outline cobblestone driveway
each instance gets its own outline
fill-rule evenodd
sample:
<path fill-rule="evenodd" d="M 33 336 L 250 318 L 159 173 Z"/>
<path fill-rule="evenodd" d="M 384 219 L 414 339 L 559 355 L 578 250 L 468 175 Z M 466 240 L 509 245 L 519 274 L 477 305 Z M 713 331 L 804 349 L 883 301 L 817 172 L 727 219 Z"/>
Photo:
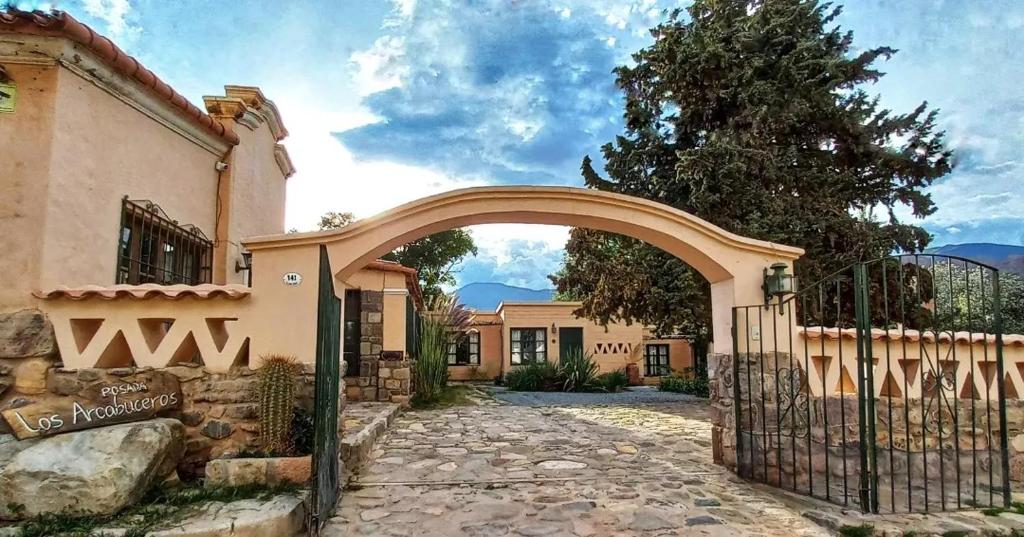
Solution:
<path fill-rule="evenodd" d="M 1005 535 L 1024 527 L 1024 516 L 1013 514 L 991 517 L 976 511 L 926 515 L 866 515 L 743 481 L 711 462 L 708 405 L 701 401 L 627 405 L 547 407 L 500 406 L 488 399 L 480 406 L 403 414 L 395 421 L 339 503 L 338 515 L 326 526 L 326 537 L 377 535 L 398 536 L 489 537 L 574 536 L 578 537 L 727 535 L 794 536 L 831 535 L 841 525 L 872 524 L 879 535 Z"/>
<path fill-rule="evenodd" d="M 711 461 L 706 402 L 689 402 L 647 406 L 551 407 L 482 406 L 407 413 L 399 418 L 358 476 L 358 485 L 345 493 L 337 516 L 328 527 L 328 536 L 362 535 L 525 536 L 564 535 L 591 536 L 652 535 L 826 535 L 825 531 L 766 493 L 741 482 Z"/>

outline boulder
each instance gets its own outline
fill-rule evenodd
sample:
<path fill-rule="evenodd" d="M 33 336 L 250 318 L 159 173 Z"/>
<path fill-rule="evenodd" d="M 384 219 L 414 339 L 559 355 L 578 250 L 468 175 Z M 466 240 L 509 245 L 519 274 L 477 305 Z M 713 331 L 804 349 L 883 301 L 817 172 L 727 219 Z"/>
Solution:
<path fill-rule="evenodd" d="M 0 439 L 0 519 L 12 520 L 47 513 L 112 514 L 139 500 L 152 485 L 160 482 L 174 469 L 184 452 L 184 427 L 179 421 L 171 419 L 155 419 L 147 421 L 115 425 L 43 438 L 18 441 Z"/>
<path fill-rule="evenodd" d="M 27 309 L 15 312 L 0 314 L 0 358 L 50 357 L 57 354 L 57 346 L 52 325 L 42 311 L 31 309 Z"/>

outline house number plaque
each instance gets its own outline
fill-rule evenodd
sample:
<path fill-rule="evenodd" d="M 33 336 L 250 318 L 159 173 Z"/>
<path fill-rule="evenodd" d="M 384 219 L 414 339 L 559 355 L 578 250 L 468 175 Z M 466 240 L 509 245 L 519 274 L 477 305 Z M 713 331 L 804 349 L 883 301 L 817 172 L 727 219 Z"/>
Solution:
<path fill-rule="evenodd" d="M 299 273 L 295 272 L 288 272 L 283 275 L 282 280 L 284 284 L 291 286 L 296 286 L 302 283 L 302 277 Z"/>

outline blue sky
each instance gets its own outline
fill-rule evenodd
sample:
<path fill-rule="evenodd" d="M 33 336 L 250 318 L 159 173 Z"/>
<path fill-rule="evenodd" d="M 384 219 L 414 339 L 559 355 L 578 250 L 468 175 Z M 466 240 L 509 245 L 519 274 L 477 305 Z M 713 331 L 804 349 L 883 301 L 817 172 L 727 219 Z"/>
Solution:
<path fill-rule="evenodd" d="M 219 93 L 224 84 L 259 85 L 279 106 L 291 135 L 285 142 L 299 171 L 288 186 L 288 227 L 311 229 L 320 214 L 333 209 L 366 216 L 421 196 L 465 186 L 488 184 L 581 184 L 578 169 L 583 154 L 599 155 L 598 147 L 621 131 L 621 102 L 610 70 L 650 40 L 647 32 L 675 2 L 648 0 L 411 0 L 340 2 L 232 2 L 135 0 L 80 0 L 64 2 L 19 1 L 22 8 L 55 7 L 65 9 L 111 38 L 200 106 L 203 94 Z M 957 169 L 930 189 L 940 210 L 922 222 L 940 244 L 982 241 L 1024 245 L 1024 64 L 1017 55 L 1024 47 L 1024 3 L 1013 0 L 848 0 L 840 24 L 854 31 L 857 46 L 891 45 L 900 52 L 880 68 L 889 74 L 871 90 L 881 94 L 883 105 L 905 112 L 924 100 L 941 109 L 940 121 L 957 156 Z M 567 229 L 547 226 L 491 225 L 472 228 L 481 255 L 462 264 L 461 281 L 494 281 L 540 288 L 559 265 Z"/>

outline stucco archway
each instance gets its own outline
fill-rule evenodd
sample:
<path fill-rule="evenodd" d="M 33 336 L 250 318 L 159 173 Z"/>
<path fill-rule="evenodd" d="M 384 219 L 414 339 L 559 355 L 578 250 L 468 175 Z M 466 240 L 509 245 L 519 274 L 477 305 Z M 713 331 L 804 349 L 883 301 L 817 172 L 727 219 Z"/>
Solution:
<path fill-rule="evenodd" d="M 676 256 L 700 272 L 711 284 L 714 325 L 714 352 L 732 353 L 731 310 L 733 306 L 759 303 L 762 299 L 762 269 L 773 263 L 782 262 L 790 264 L 804 253 L 801 249 L 743 237 L 726 231 L 692 215 L 666 205 L 631 196 L 570 187 L 509 186 L 468 188 L 419 199 L 338 230 L 258 237 L 247 240 L 245 244 L 257 257 L 254 286 L 258 286 L 264 267 L 288 269 L 283 252 L 326 245 L 335 277 L 342 282 L 369 262 L 405 243 L 447 229 L 485 223 L 519 223 L 576 226 L 612 232 L 636 238 Z"/>

